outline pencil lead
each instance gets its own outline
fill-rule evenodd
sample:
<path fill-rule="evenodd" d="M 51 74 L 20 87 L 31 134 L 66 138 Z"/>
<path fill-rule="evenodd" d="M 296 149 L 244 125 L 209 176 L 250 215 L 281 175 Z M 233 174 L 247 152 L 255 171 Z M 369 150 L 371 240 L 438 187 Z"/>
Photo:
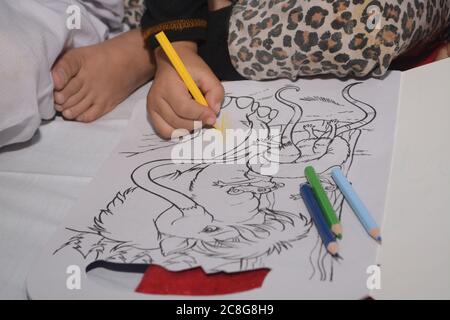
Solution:
<path fill-rule="evenodd" d="M 342 256 L 340 255 L 338 254 L 340 253 L 334 253 L 336 254 L 332 254 L 332 256 L 338 263 L 339 261 L 340 260 L 344 260 Z"/>
<path fill-rule="evenodd" d="M 376 240 L 381 246 L 382 240 L 381 236 L 377 236 L 379 237 L 376 237 L 375 241 Z"/>
<path fill-rule="evenodd" d="M 335 236 L 340 240 L 342 240 L 342 233 L 341 235 L 340 233 Z"/>

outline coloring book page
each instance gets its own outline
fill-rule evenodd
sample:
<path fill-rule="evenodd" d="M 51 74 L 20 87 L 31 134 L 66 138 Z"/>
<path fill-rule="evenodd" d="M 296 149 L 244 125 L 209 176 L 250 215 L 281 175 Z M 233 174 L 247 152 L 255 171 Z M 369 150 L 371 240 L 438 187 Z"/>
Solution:
<path fill-rule="evenodd" d="M 242 81 L 224 83 L 226 95 L 217 124 L 223 129 L 199 129 L 190 134 L 168 141 L 161 140 L 152 130 L 148 122 L 144 100 L 138 104 L 122 140 L 43 252 L 28 278 L 28 291 L 31 298 L 141 298 L 145 299 L 178 298 L 170 295 L 150 295 L 104 285 L 89 274 L 106 269 L 113 278 L 127 272 L 142 274 L 151 263 L 176 272 L 201 266 L 206 273 L 245 271 L 266 268 L 270 270 L 261 288 L 212 298 L 255 299 L 358 298 L 367 295 L 368 270 L 375 262 L 378 244 L 367 235 L 330 176 L 332 167 L 340 167 L 352 183 L 378 223 L 382 225 L 395 129 L 400 79 L 400 73 L 393 72 L 383 79 L 354 80 L 318 79 L 302 79 L 295 82 L 284 80 L 265 82 Z M 306 182 L 304 169 L 308 164 L 314 167 L 341 221 L 344 239 L 339 241 L 341 260 L 335 260 L 325 250 L 299 193 L 299 185 Z M 67 289 L 68 268 L 79 268 L 81 272 L 81 290 Z"/>

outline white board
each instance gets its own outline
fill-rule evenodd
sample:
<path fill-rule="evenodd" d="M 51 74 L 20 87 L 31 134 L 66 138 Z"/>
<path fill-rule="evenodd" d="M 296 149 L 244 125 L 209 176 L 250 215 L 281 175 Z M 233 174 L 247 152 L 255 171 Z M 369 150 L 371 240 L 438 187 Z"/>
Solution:
<path fill-rule="evenodd" d="M 380 251 L 379 262 L 381 266 L 381 290 L 373 290 L 372 295 L 378 299 L 450 299 L 450 256 L 449 252 L 450 236 L 450 164 L 449 140 L 450 124 L 450 58 L 435 63 L 404 72 L 401 79 L 400 106 L 393 161 L 383 228 L 383 245 Z"/>

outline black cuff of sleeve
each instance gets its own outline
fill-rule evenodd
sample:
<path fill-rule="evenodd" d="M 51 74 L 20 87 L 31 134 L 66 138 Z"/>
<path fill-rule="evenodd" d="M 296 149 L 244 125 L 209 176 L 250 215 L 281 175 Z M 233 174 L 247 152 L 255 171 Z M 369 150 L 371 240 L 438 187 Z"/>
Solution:
<path fill-rule="evenodd" d="M 152 49 L 159 47 L 159 44 L 155 37 L 158 32 L 163 31 L 166 35 L 170 42 L 179 41 L 193 41 L 198 43 L 206 39 L 207 29 L 202 27 L 194 27 L 192 28 L 179 30 L 159 30 L 156 32 L 146 33 L 144 30 L 144 37 L 149 45 Z"/>

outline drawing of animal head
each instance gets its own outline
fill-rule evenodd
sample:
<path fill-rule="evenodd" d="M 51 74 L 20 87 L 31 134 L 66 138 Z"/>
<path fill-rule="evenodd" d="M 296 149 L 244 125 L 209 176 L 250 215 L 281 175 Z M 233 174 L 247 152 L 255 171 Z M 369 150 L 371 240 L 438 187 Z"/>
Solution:
<path fill-rule="evenodd" d="M 94 220 L 94 224 L 85 231 L 79 231 L 58 249 L 54 253 L 66 247 L 71 247 L 82 254 L 85 258 L 95 256 L 94 260 L 118 261 L 124 263 L 140 262 L 140 257 L 149 257 L 146 261 L 155 261 L 163 264 L 165 258 L 170 260 L 172 256 L 187 255 L 203 255 L 209 257 L 216 257 L 234 261 L 242 259 L 249 259 L 279 252 L 290 247 L 293 242 L 306 237 L 311 225 L 303 215 L 280 211 L 264 209 L 253 219 L 240 223 L 229 223 L 218 221 L 199 207 L 188 210 L 185 216 L 180 216 L 180 210 L 173 206 L 161 213 L 154 221 L 159 232 L 157 237 L 149 232 L 151 223 L 133 223 L 133 233 L 123 227 L 131 217 L 127 209 L 151 205 L 151 197 L 146 205 L 142 204 L 143 194 L 141 189 L 134 187 L 122 192 L 118 192 L 115 196 Z M 142 217 L 135 220 L 142 221 L 151 221 L 147 217 L 150 212 L 141 210 L 132 213 Z M 153 245 L 147 244 L 152 242 L 151 238 L 157 240 Z M 160 254 L 155 254 L 154 250 L 159 248 Z M 149 242 L 144 241 L 145 237 L 150 238 Z"/>
<path fill-rule="evenodd" d="M 238 236 L 237 231 L 231 226 L 221 221 L 217 220 L 202 207 L 197 206 L 181 210 L 172 205 L 171 207 L 160 214 L 155 221 L 155 224 L 162 238 L 173 237 L 184 239 L 192 239 L 204 241 L 214 241 L 212 240 L 223 241 Z"/>
<path fill-rule="evenodd" d="M 292 242 L 299 240 L 306 237 L 311 226 L 305 217 L 300 214 L 294 214 L 286 212 L 270 210 L 266 209 L 263 213 L 261 223 L 248 223 L 232 224 L 220 223 L 213 220 L 206 225 L 202 224 L 201 226 L 182 232 L 182 235 L 175 235 L 165 234 L 162 238 L 160 245 L 164 255 L 177 254 L 189 254 L 189 252 L 206 256 L 231 260 L 251 259 L 275 253 L 280 253 L 283 249 L 287 249 L 292 246 Z"/>
<path fill-rule="evenodd" d="M 262 207 L 268 205 L 261 205 L 262 197 L 272 193 L 283 186 L 283 184 L 274 182 L 269 178 L 263 177 L 246 178 L 241 170 L 247 168 L 243 165 L 236 173 L 236 168 L 230 165 L 176 166 L 169 162 L 157 161 L 142 165 L 133 172 L 132 179 L 139 188 L 162 199 L 169 208 L 159 215 L 155 223 L 161 233 L 176 235 L 184 234 L 189 231 L 185 226 L 195 226 L 195 238 L 202 240 L 215 232 L 220 232 L 221 237 L 236 237 L 236 230 L 228 226 L 232 223 L 255 221 L 260 218 L 259 212 Z M 214 220 L 214 227 L 209 227 Z"/>
<path fill-rule="evenodd" d="M 266 210 L 261 210 L 257 209 L 252 215 L 247 217 L 246 213 L 241 214 L 241 219 L 237 221 L 232 218 L 228 219 L 225 215 L 220 219 L 207 212 L 204 207 L 197 205 L 192 207 L 182 209 L 172 206 L 163 212 L 155 219 L 155 223 L 161 238 L 173 237 L 181 239 L 199 240 L 208 243 L 220 243 L 233 242 L 242 237 L 245 232 L 242 228 L 244 226 L 251 226 L 264 225 L 267 221 Z M 228 211 L 231 217 L 231 210 L 240 210 L 240 207 L 229 207 Z M 230 187 L 234 189 L 239 187 Z"/>

